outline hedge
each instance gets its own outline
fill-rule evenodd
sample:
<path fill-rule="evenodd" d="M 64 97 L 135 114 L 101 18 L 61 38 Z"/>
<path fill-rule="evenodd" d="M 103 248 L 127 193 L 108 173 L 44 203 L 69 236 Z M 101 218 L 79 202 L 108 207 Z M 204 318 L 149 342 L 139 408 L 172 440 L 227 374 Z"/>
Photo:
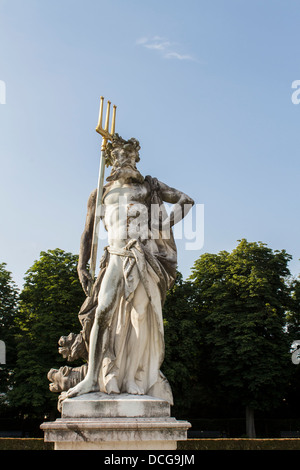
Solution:
<path fill-rule="evenodd" d="M 5 450 L 52 450 L 54 447 L 52 443 L 46 443 L 43 438 L 0 438 L 0 451 Z"/>
<path fill-rule="evenodd" d="M 247 450 L 300 450 L 300 439 L 297 438 L 293 439 L 258 439 L 236 438 L 220 438 L 218 439 L 189 439 L 185 441 L 178 441 L 177 446 L 178 450 Z"/>
<path fill-rule="evenodd" d="M 177 448 L 179 450 L 188 450 L 192 451 L 197 450 L 278 450 L 300 450 L 300 439 L 257 439 L 235 438 L 231 439 L 223 438 L 218 439 L 189 439 L 185 441 L 178 441 Z M 43 439 L 31 438 L 0 438 L 0 450 L 53 450 L 53 443 L 45 443 Z"/>

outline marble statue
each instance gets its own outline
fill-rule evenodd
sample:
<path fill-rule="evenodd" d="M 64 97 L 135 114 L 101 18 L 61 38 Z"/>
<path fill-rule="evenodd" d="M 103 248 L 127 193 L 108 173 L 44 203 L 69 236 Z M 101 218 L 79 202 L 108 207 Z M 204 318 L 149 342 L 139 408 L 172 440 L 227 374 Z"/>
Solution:
<path fill-rule="evenodd" d="M 173 403 L 172 393 L 168 380 L 160 370 L 164 357 L 164 337 L 162 309 L 168 289 L 172 287 L 176 276 L 177 252 L 171 227 L 186 215 L 194 203 L 189 196 L 149 176 L 143 177 L 137 168 L 140 146 L 136 139 L 125 140 L 115 133 L 105 151 L 107 160 L 113 167 L 105 183 L 102 198 L 102 209 L 101 218 L 108 235 L 108 243 L 100 262 L 100 270 L 90 295 L 88 287 L 92 280 L 87 266 L 90 258 L 96 199 L 96 190 L 89 196 L 86 223 L 81 239 L 78 268 L 79 279 L 87 296 L 78 314 L 82 329 L 79 334 L 72 333 L 59 339 L 59 352 L 70 362 L 81 358 L 86 362 L 80 367 L 63 367 L 49 370 L 50 390 L 60 393 L 59 403 L 68 398 L 96 391 L 112 394 L 127 393 L 137 395 L 149 395 Z M 164 203 L 172 204 L 169 214 Z"/>

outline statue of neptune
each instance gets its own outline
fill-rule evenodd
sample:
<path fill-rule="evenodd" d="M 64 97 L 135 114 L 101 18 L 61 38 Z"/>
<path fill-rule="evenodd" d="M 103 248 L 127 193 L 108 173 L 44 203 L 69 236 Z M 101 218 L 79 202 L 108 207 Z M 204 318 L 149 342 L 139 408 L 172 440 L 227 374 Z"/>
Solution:
<path fill-rule="evenodd" d="M 173 403 L 172 393 L 169 383 L 160 370 L 164 357 L 164 338 L 162 310 L 167 290 L 173 285 L 176 276 L 177 254 L 172 230 L 172 226 L 186 215 L 194 203 L 189 196 L 149 176 L 143 177 L 136 167 L 139 157 L 140 143 L 135 139 L 125 140 L 115 133 L 106 150 L 106 159 L 112 166 L 111 174 L 107 177 L 103 192 L 101 217 L 108 234 L 108 245 L 105 249 L 100 264 L 100 271 L 93 287 L 92 294 L 88 296 L 88 287 L 91 280 L 87 265 L 90 259 L 96 199 L 96 189 L 89 197 L 85 228 L 81 240 L 78 268 L 79 278 L 87 297 L 78 314 L 83 329 L 79 335 L 71 334 L 59 340 L 59 351 L 70 360 L 84 358 L 88 362 L 79 368 L 63 367 L 57 371 L 52 368 L 47 377 L 53 382 L 49 389 L 61 392 L 59 403 L 67 398 L 96 391 L 112 394 L 124 393 L 154 396 Z M 169 216 L 163 202 L 172 204 Z"/>

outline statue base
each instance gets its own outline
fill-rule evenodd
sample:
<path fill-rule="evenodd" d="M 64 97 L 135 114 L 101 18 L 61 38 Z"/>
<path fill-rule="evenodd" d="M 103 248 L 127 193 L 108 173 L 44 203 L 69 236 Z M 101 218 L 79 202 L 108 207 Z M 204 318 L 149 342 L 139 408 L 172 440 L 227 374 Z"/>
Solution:
<path fill-rule="evenodd" d="M 170 416 L 170 405 L 166 401 L 146 395 L 132 395 L 128 394 L 110 395 L 99 392 L 95 392 L 64 400 L 62 404 L 62 417 L 53 422 L 45 422 L 40 426 L 44 431 L 44 442 L 55 442 L 55 450 L 176 450 L 178 440 L 187 440 L 187 429 L 191 426 L 189 422 L 177 420 Z"/>

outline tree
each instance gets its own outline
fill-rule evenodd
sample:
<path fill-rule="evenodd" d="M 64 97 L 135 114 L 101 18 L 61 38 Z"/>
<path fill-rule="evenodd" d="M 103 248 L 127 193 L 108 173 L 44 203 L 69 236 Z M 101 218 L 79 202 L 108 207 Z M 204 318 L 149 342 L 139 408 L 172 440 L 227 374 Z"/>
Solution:
<path fill-rule="evenodd" d="M 291 417 L 298 413 L 299 406 L 300 382 L 300 367 L 298 362 L 300 354 L 300 277 L 297 278 L 293 278 L 290 283 L 291 297 L 289 308 L 286 315 L 287 324 L 286 328 L 290 346 L 291 346 L 291 354 L 293 350 L 293 354 L 291 356 L 291 376 L 287 393 L 286 403 L 287 403 Z"/>
<path fill-rule="evenodd" d="M 173 392 L 176 416 L 185 416 L 191 408 L 196 390 L 199 382 L 197 374 L 200 350 L 200 333 L 197 324 L 196 312 L 193 305 L 193 298 L 194 288 L 191 282 L 187 281 L 183 281 L 182 275 L 178 272 L 175 284 L 167 294 L 165 303 L 163 309 L 165 340 L 165 358 L 162 369 L 169 381 Z"/>
<path fill-rule="evenodd" d="M 286 309 L 289 302 L 289 290 L 285 280 L 290 275 L 287 265 L 291 257 L 284 251 L 273 251 L 261 242 L 251 243 L 243 239 L 231 253 L 222 250 L 219 254 L 204 254 L 194 264 L 191 277 L 197 289 L 197 305 L 206 351 L 206 357 L 209 366 L 211 386 L 215 397 L 236 404 L 242 404 L 246 409 L 246 430 L 249 437 L 255 437 L 254 420 L 254 410 L 265 410 L 278 406 L 283 396 L 283 390 L 287 383 L 287 364 L 290 364 L 289 346 L 284 330 Z"/>
<path fill-rule="evenodd" d="M 20 304 L 16 320 L 18 328 L 17 343 L 17 362 L 13 389 L 9 396 L 10 402 L 23 413 L 29 413 L 33 416 L 52 412 L 56 408 L 57 398 L 49 390 L 49 383 L 47 379 L 47 373 L 51 368 L 63 364 L 63 359 L 58 355 L 57 343 L 61 335 L 67 334 L 79 325 L 77 314 L 85 297 L 78 279 L 77 272 L 78 256 L 58 249 L 41 252 L 40 257 L 26 273 L 24 288 L 20 295 Z"/>
<path fill-rule="evenodd" d="M 18 299 L 18 290 L 14 282 L 13 282 L 11 273 L 6 268 L 6 263 L 0 263 L 0 340 L 5 343 L 6 357 L 6 363 L 0 367 L 0 396 L 5 403 L 7 392 L 11 386 L 12 376 L 16 360 L 15 345 L 15 323 L 14 325 Z"/>
<path fill-rule="evenodd" d="M 294 340 L 300 340 L 300 277 L 297 278 L 291 280 L 290 284 L 291 298 L 290 302 L 289 309 L 286 316 L 287 320 L 287 331 L 289 335 L 291 345 Z"/>

